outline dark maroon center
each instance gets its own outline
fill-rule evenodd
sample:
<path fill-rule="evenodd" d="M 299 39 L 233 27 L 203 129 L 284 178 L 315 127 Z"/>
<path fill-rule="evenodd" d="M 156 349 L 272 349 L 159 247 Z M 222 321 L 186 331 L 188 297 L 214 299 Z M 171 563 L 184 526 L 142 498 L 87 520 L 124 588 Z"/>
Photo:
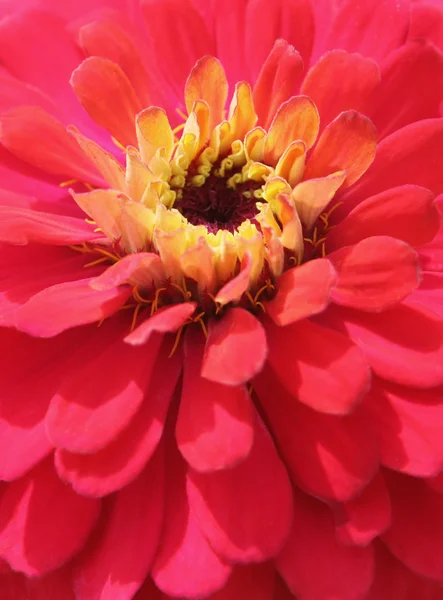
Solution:
<path fill-rule="evenodd" d="M 257 213 L 256 203 L 257 201 L 252 192 L 260 186 L 256 182 L 250 181 L 237 185 L 235 189 L 227 188 L 225 178 L 210 175 L 202 187 L 185 186 L 182 191 L 182 197 L 174 202 L 174 206 L 192 225 L 205 225 L 209 232 L 214 233 L 221 229 L 233 232 L 241 223 L 247 219 L 253 220 Z M 246 197 L 243 192 L 247 192 Z"/>

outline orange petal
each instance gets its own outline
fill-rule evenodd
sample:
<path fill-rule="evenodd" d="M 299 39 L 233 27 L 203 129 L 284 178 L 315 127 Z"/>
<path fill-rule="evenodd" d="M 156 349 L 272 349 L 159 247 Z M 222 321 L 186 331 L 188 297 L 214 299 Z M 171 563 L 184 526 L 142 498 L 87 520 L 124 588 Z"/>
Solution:
<path fill-rule="evenodd" d="M 259 127 L 255 127 L 246 134 L 244 143 L 245 147 L 245 151 L 247 159 L 261 162 L 264 158 L 264 150 L 266 138 L 266 132 L 263 128 Z"/>
<path fill-rule="evenodd" d="M 141 112 L 137 117 L 136 122 L 136 133 L 141 156 L 144 162 L 149 164 L 158 149 L 165 148 L 167 160 L 170 158 L 174 144 L 174 136 L 166 113 L 163 109 L 156 107 L 149 107 Z"/>
<path fill-rule="evenodd" d="M 195 246 L 187 250 L 180 258 L 180 263 L 185 276 L 192 278 L 198 283 L 199 290 L 209 292 L 213 291 L 215 280 L 215 272 L 213 252 L 204 238 L 201 236 Z"/>
<path fill-rule="evenodd" d="M 307 180 L 302 182 L 295 187 L 292 192 L 292 199 L 301 220 L 308 229 L 312 227 L 319 216 L 329 203 L 345 180 L 346 176 L 346 171 L 340 171 L 326 177 Z"/>
<path fill-rule="evenodd" d="M 326 127 L 314 149 L 306 167 L 304 179 L 324 177 L 337 171 L 346 170 L 347 174 L 343 187 L 348 187 L 357 181 L 366 171 L 374 159 L 376 148 L 376 130 L 371 120 L 355 111 L 347 111 L 342 113 L 331 123 Z"/>
<path fill-rule="evenodd" d="M 301 181 L 304 172 L 306 153 L 306 144 L 302 141 L 293 141 L 288 147 L 280 158 L 276 166 L 275 171 L 276 175 L 285 179 L 292 187 Z"/>
<path fill-rule="evenodd" d="M 265 148 L 265 161 L 270 163 L 275 166 L 279 159 L 291 143 L 296 140 L 302 140 L 306 145 L 307 149 L 311 148 L 317 137 L 320 124 L 318 111 L 311 99 L 305 96 L 296 96 L 281 105 L 270 127 L 267 138 Z"/>
<path fill-rule="evenodd" d="M 125 173 L 123 168 L 113 155 L 103 149 L 96 143 L 80 133 L 74 126 L 68 126 L 68 132 L 72 134 L 86 155 L 94 164 L 97 169 L 111 188 L 125 192 Z"/>
<path fill-rule="evenodd" d="M 265 62 L 261 70 L 253 90 L 253 98 L 260 124 L 268 129 L 274 116 L 281 104 L 293 95 L 303 71 L 303 61 L 299 53 L 290 45 L 286 41 L 279 39 L 275 43 L 273 48 Z"/>
<path fill-rule="evenodd" d="M 229 121 L 231 128 L 232 141 L 237 139 L 241 140 L 245 137 L 246 133 L 255 127 L 257 119 L 252 98 L 252 91 L 250 85 L 245 82 L 238 82 L 236 86 L 229 110 Z"/>
<path fill-rule="evenodd" d="M 219 60 L 212 56 L 205 56 L 198 61 L 192 70 L 187 80 L 185 87 L 185 99 L 186 107 L 189 113 L 193 110 L 194 104 L 197 100 L 203 100 L 208 104 L 210 111 L 210 123 L 211 130 L 219 123 L 223 120 L 226 101 L 228 93 L 228 84 L 225 72 L 223 67 Z"/>
<path fill-rule="evenodd" d="M 282 226 L 282 233 L 280 236 L 280 240 L 284 247 L 292 251 L 301 257 L 303 252 L 303 234 L 300 219 L 294 206 L 289 197 L 285 194 L 279 194 L 274 202 L 274 210 Z"/>
<path fill-rule="evenodd" d="M 124 146 L 136 144 L 135 126 L 135 116 L 142 110 L 142 106 L 128 78 L 119 66 L 111 61 L 100 57 L 95 56 L 87 59 L 72 73 L 71 84 L 80 102 L 94 120 L 105 129 Z"/>

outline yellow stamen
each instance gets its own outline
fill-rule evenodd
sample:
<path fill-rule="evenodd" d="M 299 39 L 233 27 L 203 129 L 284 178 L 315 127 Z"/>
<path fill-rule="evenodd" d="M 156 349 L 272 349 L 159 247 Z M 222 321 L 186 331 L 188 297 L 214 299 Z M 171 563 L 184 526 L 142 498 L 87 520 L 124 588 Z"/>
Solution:
<path fill-rule="evenodd" d="M 106 257 L 102 257 L 96 260 L 83 265 L 85 267 L 96 266 L 94 265 L 100 264 L 108 260 L 109 259 L 105 256 Z"/>
<path fill-rule="evenodd" d="M 133 288 L 133 295 L 136 301 L 139 303 L 144 304 L 142 303 L 148 304 L 152 304 L 152 301 L 150 300 L 144 299 L 140 294 L 138 289 L 138 285 Z"/>
<path fill-rule="evenodd" d="M 134 330 L 136 323 L 137 318 L 140 310 L 142 308 L 142 304 L 138 304 L 135 309 L 134 312 L 132 320 L 131 325 L 130 331 L 132 332 Z"/>
<path fill-rule="evenodd" d="M 184 119 L 184 121 L 187 121 L 188 117 L 180 108 L 176 108 L 176 112 L 180 117 Z"/>
<path fill-rule="evenodd" d="M 76 179 L 70 179 L 72 180 L 65 181 L 59 184 L 59 187 L 63 188 L 67 187 L 76 183 L 78 183 L 78 180 Z"/>
<path fill-rule="evenodd" d="M 156 290 L 154 299 L 152 303 L 151 310 L 151 316 L 153 316 L 158 309 L 158 305 L 159 299 L 161 293 L 168 290 L 165 288 L 160 288 Z"/>
<path fill-rule="evenodd" d="M 187 301 L 191 298 L 192 294 L 187 290 L 185 282 L 183 280 L 183 287 L 177 284 L 173 283 L 169 284 L 176 289 L 182 294 L 185 301 Z"/>
<path fill-rule="evenodd" d="M 168 358 L 171 358 L 177 349 L 181 338 L 182 333 L 184 329 L 185 325 L 182 325 L 178 330 L 176 336 L 175 341 L 170 353 L 169 352 Z"/>

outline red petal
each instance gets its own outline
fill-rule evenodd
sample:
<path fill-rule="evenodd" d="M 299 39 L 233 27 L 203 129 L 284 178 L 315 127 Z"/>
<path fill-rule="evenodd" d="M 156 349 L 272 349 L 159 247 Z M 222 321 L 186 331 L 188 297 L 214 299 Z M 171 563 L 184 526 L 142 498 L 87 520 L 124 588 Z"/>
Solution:
<path fill-rule="evenodd" d="M 280 105 L 295 94 L 297 87 L 297 83 L 301 78 L 303 70 L 303 62 L 300 55 L 294 47 L 289 45 L 286 41 L 280 39 L 275 42 L 272 50 L 266 59 L 262 66 L 253 90 L 253 97 L 254 105 L 258 118 L 258 124 L 268 129 L 276 112 Z"/>
<path fill-rule="evenodd" d="M 188 474 L 188 483 L 187 488 L 190 505 L 202 531 L 217 554 L 230 562 L 262 562 L 275 556 L 280 550 L 288 535 L 292 520 L 292 491 L 285 467 L 278 456 L 269 434 L 260 421 L 255 430 L 254 443 L 248 458 L 236 467 L 209 474 L 203 474 L 190 470 Z"/>
<path fill-rule="evenodd" d="M 328 309 L 328 323 L 341 330 L 345 329 L 350 338 L 360 347 L 374 372 L 379 376 L 399 384 L 421 388 L 427 388 L 443 384 L 443 323 L 436 315 L 417 306 L 404 304 L 377 314 L 364 313 L 336 307 Z"/>
<path fill-rule="evenodd" d="M 134 345 L 140 345 L 147 342 L 153 333 L 157 332 L 162 333 L 167 333 L 176 331 L 185 324 L 195 311 L 196 307 L 196 302 L 186 302 L 181 304 L 175 305 L 161 309 L 153 316 L 146 320 L 125 338 L 125 342 Z"/>
<path fill-rule="evenodd" d="M 340 600 L 354 600 L 364 598 L 372 582 L 374 563 L 372 547 L 362 548 L 344 546 L 338 543 L 335 534 L 332 518 L 327 507 L 319 502 L 299 493 L 295 496 L 294 509 L 294 522 L 291 536 L 277 561 L 277 567 L 294 595 L 305 600 L 335 599 Z"/>
<path fill-rule="evenodd" d="M 342 112 L 351 109 L 365 114 L 372 100 L 372 96 L 380 83 L 380 73 L 376 62 L 359 54 L 350 54 L 342 50 L 332 50 L 321 57 L 308 73 L 301 87 L 301 92 L 312 98 L 318 109 L 322 126 L 328 124 Z"/>
<path fill-rule="evenodd" d="M 408 305 L 418 305 L 430 310 L 443 318 L 443 272 L 440 273 L 424 272 L 422 276 L 422 280 L 418 289 L 408 297 Z"/>
<path fill-rule="evenodd" d="M 108 334 L 103 330 L 83 352 L 79 358 L 72 376 L 64 380 L 51 402 L 47 416 L 47 428 L 49 437 L 56 447 L 79 453 L 94 453 L 113 441 L 126 427 L 141 406 L 152 374 L 161 339 L 158 335 L 150 344 L 148 354 L 125 344 L 121 339 L 121 333 L 118 329 Z"/>
<path fill-rule="evenodd" d="M 67 216 L 56 215 L 18 207 L 8 206 L 0 206 L 0 238 L 2 242 L 22 245 L 33 242 L 55 245 L 70 245 L 92 240 L 100 236 L 94 231 L 92 226 L 88 224 L 83 220 Z"/>
<path fill-rule="evenodd" d="M 253 432 L 254 410 L 248 392 L 244 386 L 232 387 L 209 381 L 201 376 L 204 347 L 204 342 L 198 331 L 190 329 L 186 333 L 183 387 L 176 429 L 177 444 L 181 452 L 189 464 L 196 470 L 202 472 L 209 472 L 234 466 L 248 456 L 253 442 Z"/>
<path fill-rule="evenodd" d="M 327 234 L 327 247 L 329 251 L 333 250 L 339 247 L 355 244 L 368 237 L 380 235 L 391 236 L 402 240 L 414 246 L 420 245 L 433 239 L 439 228 L 441 219 L 431 191 L 415 185 L 405 185 L 386 190 L 361 202 L 339 223 Z"/>
<path fill-rule="evenodd" d="M 378 61 L 394 49 L 401 45 L 407 36 L 409 23 L 410 8 L 408 0 L 384 0 L 375 4 L 356 4 L 354 0 L 340 0 L 327 39 L 326 48 L 342 48 L 350 52 L 359 52 L 363 55 L 373 58 Z"/>
<path fill-rule="evenodd" d="M 346 170 L 347 174 L 343 187 L 348 187 L 355 183 L 368 169 L 375 157 L 376 143 L 376 131 L 371 121 L 366 117 L 355 111 L 348 111 L 342 113 L 326 127 L 319 139 L 313 151 L 307 164 L 304 176 L 304 180 L 323 177 L 342 170 Z"/>
<path fill-rule="evenodd" d="M 214 42 L 206 24 L 192 0 L 142 0 L 141 6 L 150 40 L 154 48 L 159 67 L 165 78 L 181 99 L 186 78 L 198 59 L 208 54 L 215 55 Z M 176 49 L 181 48 L 178 54 Z"/>
<path fill-rule="evenodd" d="M 406 184 L 414 184 L 428 188 L 437 193 L 443 192 L 443 170 L 439 168 L 439 164 L 443 142 L 443 119 L 428 119 L 406 126 L 387 137 L 377 146 L 377 155 L 371 168 L 358 184 L 348 191 L 345 197 L 345 204 L 348 210 L 362 200 L 390 188 Z"/>
<path fill-rule="evenodd" d="M 337 508 L 336 512 L 337 530 L 337 536 L 340 543 L 361 546 L 367 546 L 372 540 L 376 538 L 389 527 L 391 520 L 391 506 L 388 491 L 382 475 L 378 474 L 373 479 L 358 497 Z"/>
<path fill-rule="evenodd" d="M 406 125 L 428 118 L 440 117 L 439 108 L 443 94 L 443 54 L 426 40 L 415 40 L 404 45 L 390 54 L 386 61 L 382 65 L 381 73 L 382 77 L 381 87 L 376 97 L 375 109 L 370 114 L 376 126 L 380 138 L 384 137 Z M 431 80 L 433 85 L 428 85 Z"/>
<path fill-rule="evenodd" d="M 164 456 L 162 452 L 153 458 L 143 473 L 132 483 L 108 500 L 106 518 L 103 529 L 97 532 L 93 544 L 86 548 L 75 569 L 74 586 L 77 600 L 89 600 L 117 598 L 132 598 L 142 584 L 148 573 L 158 547 L 161 532 L 163 517 L 164 485 Z"/>
<path fill-rule="evenodd" d="M 277 281 L 277 293 L 274 299 L 266 304 L 266 311 L 277 325 L 284 326 L 321 312 L 328 306 L 331 288 L 335 282 L 336 276 L 335 270 L 327 259 L 317 259 L 285 272 Z"/>
<path fill-rule="evenodd" d="M 336 251 L 328 255 L 338 274 L 337 283 L 331 291 L 331 299 L 338 304 L 366 311 L 378 312 L 398 303 L 418 287 L 420 280 L 420 274 L 417 254 L 410 245 L 394 238 L 385 236 L 377 236 L 363 240 L 354 246 L 349 246 Z"/>
<path fill-rule="evenodd" d="M 97 56 L 93 56 L 85 60 L 73 73 L 71 79 L 71 84 L 80 102 L 95 122 L 103 127 L 124 146 L 133 145 L 137 146 L 137 139 L 135 133 L 135 117 L 141 111 L 143 107 L 126 75 L 118 65 L 109 60 Z"/>
<path fill-rule="evenodd" d="M 276 574 L 274 569 L 268 562 L 267 564 L 240 566 L 235 566 L 231 575 L 225 587 L 211 596 L 211 600 L 244 600 L 248 599 L 259 600 L 276 600 L 273 593 Z"/>
<path fill-rule="evenodd" d="M 149 389 L 141 407 L 128 425 L 116 439 L 100 451 L 90 454 L 75 454 L 62 450 L 55 451 L 55 464 L 60 477 L 71 484 L 76 491 L 84 495 L 101 496 L 111 493 L 125 486 L 137 476 L 151 457 L 161 438 L 171 398 L 182 368 L 182 354 L 177 351 L 172 357 L 168 358 L 169 349 L 164 342 L 153 369 L 152 377 L 149 383 Z"/>
<path fill-rule="evenodd" d="M 99 321 L 115 313 L 128 300 L 132 290 L 126 286 L 98 291 L 91 288 L 90 284 L 92 280 L 88 278 L 54 285 L 43 290 L 34 296 L 18 310 L 16 317 L 16 325 L 19 330 L 24 331 L 32 335 L 42 337 L 52 337 L 72 327 Z"/>
<path fill-rule="evenodd" d="M 209 333 L 205 348 L 205 352 L 201 372 L 201 376 L 212 381 L 228 385 L 236 386 L 248 381 L 260 371 L 267 357 L 267 348 L 266 335 L 262 325 L 252 314 L 241 308 L 229 308 L 220 320 L 212 319 L 209 325 Z"/>
<path fill-rule="evenodd" d="M 8 485 L 0 500 L 0 553 L 9 563 L 14 570 L 20 571 L 31 577 L 42 575 L 60 566 L 81 549 L 97 519 L 100 507 L 100 500 L 85 498 L 76 494 L 67 486 L 60 481 L 54 470 L 51 459 L 47 459 L 25 477 Z"/>
<path fill-rule="evenodd" d="M 74 178 L 101 186 L 103 182 L 96 172 L 94 168 L 84 155 L 77 143 L 67 131 L 63 124 L 40 107 L 21 106 L 12 109 L 2 115 L 0 125 L 0 141 L 13 155 L 47 173 L 67 178 Z"/>
<path fill-rule="evenodd" d="M 167 457 L 167 479 L 164 521 L 161 543 L 152 570 L 152 576 L 157 586 L 166 593 L 174 597 L 201 598 L 211 594 L 224 587 L 231 571 L 231 567 L 226 564 L 216 555 L 203 535 L 193 512 L 190 508 L 185 486 L 185 463 L 174 448 L 170 448 L 170 453 Z"/>
<path fill-rule="evenodd" d="M 304 61 L 309 64 L 310 57 L 315 36 L 312 3 L 307 0 L 278 0 L 270 3 L 265 0 L 251 0 L 247 3 L 245 25 L 246 60 L 252 71 L 251 75 L 253 81 L 271 51 L 275 40 L 280 38 L 285 40 L 297 49 Z M 273 93 L 269 89 L 269 94 Z"/>
<path fill-rule="evenodd" d="M 339 333 L 322 327 L 306 319 L 284 328 L 277 327 L 268 321 L 266 325 L 269 347 L 269 361 L 281 381 L 291 394 L 301 402 L 318 411 L 333 414 L 345 414 L 351 411 L 368 390 L 370 372 L 362 351 L 346 337 Z"/>
<path fill-rule="evenodd" d="M 138 252 L 134 254 L 128 254 L 108 268 L 90 282 L 90 287 L 96 290 L 104 290 L 113 288 L 123 284 L 128 283 L 144 286 L 152 286 L 152 282 L 157 283 L 166 279 L 163 264 L 158 254 L 143 252 Z"/>
<path fill-rule="evenodd" d="M 439 581 L 443 580 L 443 496 L 431 490 L 424 481 L 388 472 L 386 476 L 392 504 L 392 523 L 390 529 L 381 537 L 394 555 L 409 568 L 423 576 Z"/>
<path fill-rule="evenodd" d="M 267 369 L 254 380 L 254 387 L 256 391 L 293 480 L 312 495 L 341 502 L 346 501 L 358 494 L 376 473 L 378 466 L 378 454 L 375 436 L 363 414 L 358 410 L 351 415 L 340 417 L 318 413 L 298 403 L 296 399 L 290 396 L 271 372 Z"/>
<path fill-rule="evenodd" d="M 380 457 L 382 464 L 392 469 L 416 476 L 427 477 L 438 474 L 443 469 L 443 438 L 441 434 L 441 425 L 443 417 L 443 402 L 441 389 L 423 390 L 413 390 L 375 380 L 369 392 L 364 401 L 363 408 L 368 416 L 368 420 L 376 430 L 379 439 Z"/>

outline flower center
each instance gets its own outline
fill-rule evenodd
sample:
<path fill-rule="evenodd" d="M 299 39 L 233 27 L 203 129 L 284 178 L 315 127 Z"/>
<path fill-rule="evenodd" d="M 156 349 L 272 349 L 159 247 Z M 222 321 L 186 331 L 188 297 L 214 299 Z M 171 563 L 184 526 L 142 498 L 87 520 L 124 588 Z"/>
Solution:
<path fill-rule="evenodd" d="M 217 233 L 219 229 L 233 232 L 247 219 L 253 220 L 258 212 L 256 205 L 257 199 L 253 193 L 259 186 L 253 181 L 248 181 L 231 187 L 225 178 L 211 174 L 200 187 L 191 184 L 184 187 L 177 196 L 174 206 L 192 225 L 204 225 L 210 233 Z"/>

